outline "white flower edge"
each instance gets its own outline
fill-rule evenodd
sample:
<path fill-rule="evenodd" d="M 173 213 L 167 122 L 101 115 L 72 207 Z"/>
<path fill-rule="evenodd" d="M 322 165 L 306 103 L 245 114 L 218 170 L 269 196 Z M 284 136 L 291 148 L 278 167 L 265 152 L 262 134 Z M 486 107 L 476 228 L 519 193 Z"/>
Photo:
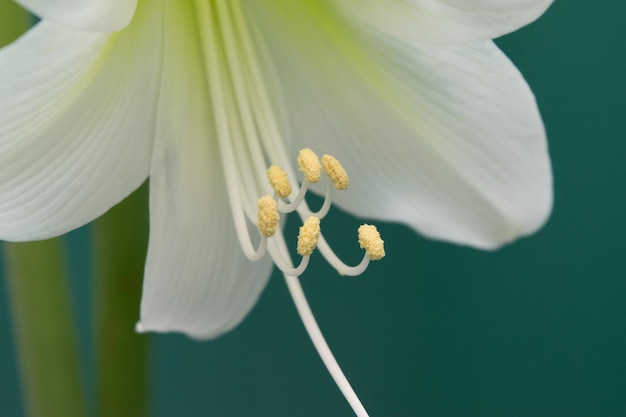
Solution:
<path fill-rule="evenodd" d="M 133 43 L 113 48 L 116 39 L 99 33 L 76 31 L 44 20 L 16 42 L 0 51 L 0 191 L 0 239 L 15 241 L 39 240 L 59 235 L 82 225 L 99 216 L 139 186 L 148 177 L 156 110 L 157 85 L 159 80 L 160 51 L 159 37 L 149 32 L 141 37 L 151 41 L 138 48 Z M 137 25 L 123 36 L 134 39 L 139 31 L 159 28 Z"/>
<path fill-rule="evenodd" d="M 101 32 L 108 32 L 119 31 L 128 25 L 132 18 L 136 8 L 138 0 L 15 0 L 21 5 L 42 19 L 50 20 L 67 26 L 71 28 Z"/>
<path fill-rule="evenodd" d="M 248 11 L 274 61 L 282 84 L 286 107 L 290 109 L 293 149 L 312 143 L 341 160 L 351 174 L 350 190 L 335 195 L 335 203 L 352 213 L 369 218 L 404 222 L 428 237 L 487 249 L 496 248 L 518 237 L 532 233 L 544 224 L 552 209 L 552 176 L 544 129 L 533 94 L 517 69 L 491 41 L 460 45 L 430 45 L 404 42 L 369 31 L 352 30 L 328 15 L 322 30 L 308 18 L 313 12 L 305 9 L 298 14 L 286 7 L 279 9 L 256 7 Z M 307 2 L 299 2 L 297 8 L 304 8 Z"/>
<path fill-rule="evenodd" d="M 230 219 L 219 159 L 209 145 L 215 132 L 207 116 L 210 105 L 206 90 L 201 88 L 201 52 L 193 32 L 167 31 L 174 36 L 162 37 L 157 31 L 178 19 L 177 29 L 192 18 L 190 8 L 168 2 L 169 10 L 147 7 L 135 26 L 108 39 L 102 35 L 67 31 L 47 21 L 11 48 L 0 52 L 7 81 L 0 90 L 15 95 L 30 84 L 18 101 L 3 100 L 2 150 L 9 150 L 2 166 L 6 166 L 0 225 L 27 239 L 59 233 L 88 221 L 122 198 L 145 178 L 147 165 L 151 166 L 151 236 L 141 314 L 140 330 L 181 331 L 198 338 L 212 338 L 234 327 L 250 310 L 265 285 L 272 264 L 267 260 L 255 265 L 243 259 Z M 493 247 L 533 230 L 546 219 L 551 207 L 551 178 L 543 128 L 531 93 L 514 66 L 490 42 L 454 47 L 413 45 L 351 31 L 335 21 L 320 28 L 307 18 L 286 6 L 282 11 L 265 8 L 250 14 L 266 39 L 279 71 L 287 105 L 291 110 L 294 144 L 313 144 L 338 156 L 355 175 L 350 195 L 336 196 L 347 210 L 370 217 L 405 221 L 429 236 L 482 247 Z M 24 152 L 32 147 L 17 140 L 24 134 L 46 145 L 35 153 Z M 37 61 L 36 56 L 50 47 L 38 37 L 61 41 L 46 57 L 52 60 Z M 57 50 L 74 44 L 78 60 Z M 176 48 L 181 44 L 198 49 L 195 55 Z M 15 58 L 29 64 L 24 68 L 8 64 Z M 181 106 L 190 95 L 196 100 L 191 107 Z M 132 97 L 154 104 L 143 108 Z M 89 107 L 90 101 L 109 110 Z M 153 155 L 150 139 L 156 137 Z M 302 3 L 291 7 L 310 6 L 314 3 Z"/>
<path fill-rule="evenodd" d="M 540 17 L 554 0 L 401 0 L 393 1 L 371 0 L 331 0 L 344 12 L 347 19 L 360 22 L 370 27 L 401 39 L 432 43 L 462 43 L 492 39 L 516 30 Z"/>
<path fill-rule="evenodd" d="M 150 239 L 141 308 L 140 331 L 177 331 L 202 339 L 216 337 L 237 325 L 255 304 L 270 275 L 272 264 L 269 258 L 256 263 L 249 262 L 242 254 L 235 232 L 211 122 L 208 92 L 197 87 L 203 85 L 200 49 L 193 54 L 179 46 L 199 47 L 192 31 L 180 33 L 177 29 L 187 26 L 180 15 L 191 10 L 174 1 L 166 8 L 140 7 L 132 25 L 122 32 L 111 35 L 73 30 L 49 21 L 43 21 L 18 41 L 0 52 L 0 237 L 4 240 L 35 240 L 59 235 L 80 226 L 97 217 L 128 195 L 150 175 Z M 173 36 L 164 37 L 162 22 Z"/>

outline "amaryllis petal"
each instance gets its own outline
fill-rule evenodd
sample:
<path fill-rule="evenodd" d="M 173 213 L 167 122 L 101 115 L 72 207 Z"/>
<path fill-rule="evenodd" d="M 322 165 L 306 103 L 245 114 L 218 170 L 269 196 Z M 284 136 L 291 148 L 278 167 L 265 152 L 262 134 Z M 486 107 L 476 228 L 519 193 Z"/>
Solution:
<path fill-rule="evenodd" d="M 358 266 L 346 265 L 330 248 L 322 224 L 332 202 L 360 216 L 404 222 L 429 237 L 490 249 L 534 231 L 544 223 L 552 206 L 552 180 L 544 130 L 532 93 L 515 67 L 488 39 L 518 28 L 546 10 L 551 0 L 145 0 L 24 0 L 20 1 L 44 19 L 43 23 L 9 48 L 0 51 L 0 239 L 29 240 L 57 235 L 88 222 L 122 199 L 150 175 L 150 236 L 139 331 L 180 331 L 197 338 L 214 338 L 236 326 L 253 307 L 267 282 L 272 265 L 280 269 L 307 330 L 324 363 L 358 416 L 368 415 L 327 346 L 297 280 L 307 269 L 310 255 L 321 254 L 340 274 L 357 275 L 384 255 L 384 244 L 374 225 L 359 229 L 359 245 L 366 251 Z M 322 158 L 326 180 L 349 190 L 329 194 L 321 210 L 311 213 L 304 198 L 310 183 L 321 177 L 320 160 L 307 148 L 296 163 L 296 150 L 310 147 L 335 156 L 352 175 L 349 182 L 336 158 Z M 297 217 L 307 226 L 300 229 L 295 260 L 279 225 L 289 216 Z M 123 29 L 108 35 L 93 32 Z"/>
<path fill-rule="evenodd" d="M 133 16 L 138 0 L 15 0 L 42 19 L 50 20 L 77 29 L 105 32 L 118 31 L 127 26 Z"/>
<path fill-rule="evenodd" d="M 292 140 L 298 145 L 312 144 L 338 157 L 352 174 L 350 189 L 334 197 L 338 204 L 353 213 L 372 218 L 403 221 L 427 236 L 485 248 L 492 248 L 534 231 L 545 222 L 552 206 L 552 181 L 544 130 L 533 95 L 517 70 L 492 42 L 445 46 L 413 44 L 350 30 L 328 18 L 323 29 L 310 23 L 304 11 L 298 20 L 293 12 L 258 8 L 251 14 L 264 35 L 266 45 L 276 62 L 292 124 Z M 289 14 L 290 23 L 281 19 Z"/>
<path fill-rule="evenodd" d="M 255 304 L 268 279 L 273 265 L 269 257 L 255 263 L 244 258 L 233 223 L 219 151 L 215 146 L 215 132 L 199 42 L 193 27 L 184 23 L 193 19 L 192 11 L 173 3 L 167 7 L 164 20 L 165 30 L 169 35 L 165 38 L 163 80 L 159 102 L 159 116 L 150 177 L 150 240 L 141 309 L 141 331 L 180 331 L 197 338 L 209 338 L 216 337 L 237 325 Z"/>
<path fill-rule="evenodd" d="M 160 37 L 156 36 L 157 26 L 136 25 L 118 37 L 71 30 L 51 22 L 43 22 L 18 41 L 0 51 L 0 192 L 0 239 L 20 241 L 47 238 L 67 232 L 99 216 L 126 196 L 146 179 L 149 169 L 160 61 Z M 143 31 L 142 41 L 153 39 L 140 45 L 135 42 L 138 33 Z"/>
<path fill-rule="evenodd" d="M 361 22 L 375 29 L 402 39 L 431 43 L 462 43 L 495 38 L 515 30 L 535 20 L 549 7 L 553 0 L 401 0 L 397 1 L 383 0 L 330 0 L 343 10 L 347 18 Z"/>

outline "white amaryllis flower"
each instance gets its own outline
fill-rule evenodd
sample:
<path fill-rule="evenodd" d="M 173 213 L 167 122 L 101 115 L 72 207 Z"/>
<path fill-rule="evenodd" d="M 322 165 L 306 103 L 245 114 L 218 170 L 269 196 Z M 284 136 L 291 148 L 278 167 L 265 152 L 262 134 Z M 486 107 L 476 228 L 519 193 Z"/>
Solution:
<path fill-rule="evenodd" d="M 282 166 L 294 187 L 298 182 L 294 163 L 297 150 L 308 147 L 335 155 L 351 173 L 350 190 L 332 195 L 336 205 L 358 216 L 404 222 L 426 236 L 489 249 L 536 230 L 545 222 L 552 205 L 552 182 L 544 130 L 533 95 L 518 71 L 490 39 L 521 27 L 543 13 L 552 0 L 19 0 L 43 20 L 18 41 L 0 51 L 0 239 L 19 241 L 48 238 L 74 229 L 101 215 L 149 178 L 151 231 L 141 311 L 141 327 L 145 330 L 184 332 L 198 338 L 212 338 L 234 327 L 249 312 L 265 285 L 274 261 L 288 275 L 293 275 L 281 234 L 268 238 L 269 255 L 258 259 L 253 247 L 258 197 L 272 193 L 264 172 L 271 164 Z M 343 268 L 322 239 L 320 248 L 333 265 Z M 277 205 L 283 212 L 298 189 Z M 304 202 L 297 209 L 304 219 L 310 214 Z"/>

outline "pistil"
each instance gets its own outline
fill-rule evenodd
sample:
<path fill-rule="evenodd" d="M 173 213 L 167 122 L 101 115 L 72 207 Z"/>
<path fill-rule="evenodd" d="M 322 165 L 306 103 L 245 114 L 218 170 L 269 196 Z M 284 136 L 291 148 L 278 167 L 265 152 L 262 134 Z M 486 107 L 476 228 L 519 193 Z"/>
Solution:
<path fill-rule="evenodd" d="M 348 266 L 335 255 L 321 232 L 321 221 L 327 215 L 332 204 L 333 188 L 340 191 L 346 190 L 349 184 L 348 174 L 333 156 L 323 155 L 322 162 L 310 148 L 302 149 L 296 162 L 303 176 L 300 182 L 287 155 L 261 68 L 240 2 L 236 0 L 194 0 L 198 30 L 205 53 L 204 59 L 208 88 L 211 94 L 213 115 L 228 197 L 238 238 L 243 252 L 250 261 L 256 261 L 268 254 L 284 275 L 292 297 L 309 335 L 331 375 L 357 415 L 363 417 L 367 413 L 342 372 L 317 325 L 299 284 L 298 277 L 304 274 L 315 248 L 319 247 L 322 254 L 341 274 L 358 275 L 366 269 L 370 260 L 380 259 L 384 253 L 381 239 L 375 240 L 373 229 L 366 229 L 361 247 L 366 251 L 363 260 L 358 266 Z M 297 252 L 302 258 L 298 265 L 294 267 L 281 228 L 281 214 L 288 214 L 295 211 L 303 223 L 298 237 Z M 309 184 L 321 181 L 323 171 L 328 179 L 323 206 L 315 213 L 311 212 L 305 199 Z"/>

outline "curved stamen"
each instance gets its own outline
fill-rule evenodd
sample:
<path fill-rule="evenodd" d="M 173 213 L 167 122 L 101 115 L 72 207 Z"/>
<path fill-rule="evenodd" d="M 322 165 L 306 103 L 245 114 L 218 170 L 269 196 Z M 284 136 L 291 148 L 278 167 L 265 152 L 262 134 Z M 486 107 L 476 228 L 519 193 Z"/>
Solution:
<path fill-rule="evenodd" d="M 291 267 L 283 257 L 280 255 L 278 256 L 273 256 L 272 259 L 275 265 L 280 269 L 283 274 L 293 276 L 301 276 L 305 271 L 309 264 L 310 256 L 305 256 L 301 258 L 300 264 L 296 267 Z"/>
<path fill-rule="evenodd" d="M 300 170 L 304 174 L 306 181 L 311 183 L 315 183 L 319 181 L 321 177 L 322 166 L 320 162 L 319 157 L 309 148 L 304 148 L 300 150 L 297 158 L 297 162 Z"/>
<path fill-rule="evenodd" d="M 280 252 L 273 257 L 274 262 L 284 274 L 294 276 L 300 276 L 305 270 L 308 265 L 310 257 L 317 245 L 320 234 L 320 221 L 317 217 L 311 216 L 304 223 L 299 230 L 297 248 L 297 253 L 303 258 L 297 268 L 291 267 L 291 259 L 286 257 L 284 253 Z M 282 235 L 278 235 L 280 246 L 286 246 Z"/>
<path fill-rule="evenodd" d="M 308 181 L 304 180 L 294 199 L 288 202 L 282 199 L 279 202 L 278 210 L 283 213 L 287 214 L 292 212 L 299 208 L 302 203 L 303 202 L 308 189 Z"/>
<path fill-rule="evenodd" d="M 323 219 L 328 213 L 332 204 L 332 186 L 330 180 L 327 184 L 325 196 L 323 204 L 319 210 L 310 214 L 319 218 Z"/>
<path fill-rule="evenodd" d="M 299 209 L 302 216 L 314 216 L 323 219 L 328 213 L 332 204 L 332 184 L 329 180 L 327 184 L 326 191 L 323 204 L 318 211 L 312 212 L 308 207 L 302 204 L 308 189 L 308 181 L 304 180 L 295 198 L 289 202 L 281 199 L 278 203 L 278 210 L 283 213 L 287 214 Z"/>
<path fill-rule="evenodd" d="M 366 255 L 372 260 L 376 261 L 381 259 L 385 256 L 384 243 L 376 227 L 372 225 L 364 224 L 358 228 L 358 239 L 360 247 L 366 251 Z"/>
<path fill-rule="evenodd" d="M 304 200 L 308 187 L 308 183 L 315 183 L 319 181 L 321 177 L 322 166 L 316 153 L 309 148 L 304 148 L 299 151 L 297 159 L 299 170 L 304 174 L 304 178 L 302 185 L 295 198 L 289 202 L 285 202 L 280 206 L 280 210 L 285 213 L 289 213 L 299 208 Z"/>
<path fill-rule="evenodd" d="M 349 276 L 357 276 L 363 273 L 369 265 L 370 260 L 374 261 L 382 259 L 385 255 L 384 246 L 384 242 L 381 237 L 375 226 L 365 224 L 359 227 L 358 232 L 359 244 L 361 248 L 365 250 L 365 255 L 359 264 L 355 266 L 350 266 L 344 263 L 334 252 L 321 234 L 317 246 L 324 257 L 337 271 L 340 275 Z"/>
<path fill-rule="evenodd" d="M 260 241 L 259 245 L 255 253 L 250 253 L 244 252 L 246 258 L 252 262 L 254 262 L 258 261 L 264 257 L 266 253 L 267 247 L 267 238 L 263 236 Z"/>
<path fill-rule="evenodd" d="M 277 209 L 277 205 L 275 200 L 268 196 L 263 196 L 258 201 L 258 220 L 257 225 L 261 234 L 267 238 L 268 238 L 274 235 L 279 225 L 279 215 Z"/>
<path fill-rule="evenodd" d="M 258 184 L 266 165 L 266 159 L 282 164 L 287 170 L 287 175 L 293 182 L 297 178 L 288 159 L 269 94 L 266 89 L 260 63 L 254 49 L 264 45 L 254 45 L 240 1 L 220 0 L 211 3 L 204 0 L 194 0 L 206 68 L 206 75 L 211 97 L 211 104 L 230 204 L 237 234 L 244 254 L 251 260 L 258 260 L 267 252 L 285 275 L 290 291 L 307 330 L 313 342 L 329 371 L 344 395 L 359 417 L 368 415 L 335 360 L 323 337 L 307 304 L 297 279 L 308 266 L 310 255 L 321 236 L 319 232 L 319 219 L 303 222 L 305 231 L 302 246 L 299 239 L 298 252 L 303 256 L 299 265 L 294 268 L 279 227 L 277 208 L 283 208 L 290 204 L 282 201 L 277 204 L 267 203 L 274 208 L 260 216 L 259 227 L 261 234 L 260 246 L 254 251 L 248 223 L 253 223 L 254 199 L 269 190 L 266 184 Z M 314 162 L 310 169 L 306 161 L 305 180 L 296 197 L 294 207 L 303 219 L 309 211 L 304 197 L 309 183 L 319 181 Z M 328 191 L 324 203 L 318 214 L 321 218 L 327 213 L 332 201 Z M 273 239 L 268 246 L 269 235 Z M 286 193 L 283 189 L 277 196 Z"/>
<path fill-rule="evenodd" d="M 362 274 L 368 267 L 370 260 L 366 253 L 360 263 L 355 266 L 351 266 L 344 263 L 335 253 L 322 235 L 320 236 L 317 247 L 327 261 L 340 275 L 353 277 Z"/>
<path fill-rule="evenodd" d="M 280 198 L 287 198 L 292 192 L 292 188 L 288 178 L 287 173 L 283 169 L 276 165 L 273 165 L 268 168 L 267 173 L 267 178 L 272 188 L 276 194 Z"/>
<path fill-rule="evenodd" d="M 314 216 L 309 216 L 299 230 L 297 249 L 297 253 L 302 256 L 310 256 L 313 252 L 317 244 L 320 234 L 320 219 Z"/>
<path fill-rule="evenodd" d="M 347 190 L 349 183 L 349 178 L 347 173 L 341 164 L 337 159 L 330 155 L 325 154 L 321 159 L 321 163 L 325 172 L 334 184 L 338 190 Z"/>

